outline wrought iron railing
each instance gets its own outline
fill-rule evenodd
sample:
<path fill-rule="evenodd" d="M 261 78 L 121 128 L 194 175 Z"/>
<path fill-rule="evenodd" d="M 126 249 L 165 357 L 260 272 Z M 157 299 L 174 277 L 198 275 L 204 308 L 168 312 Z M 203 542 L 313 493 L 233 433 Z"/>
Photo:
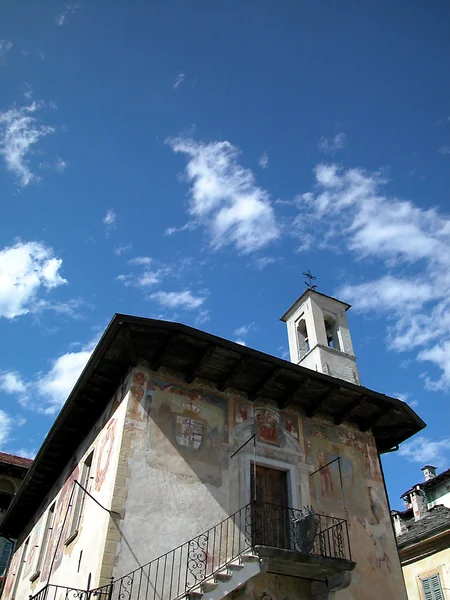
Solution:
<path fill-rule="evenodd" d="M 301 510 L 263 502 L 251 502 L 218 524 L 167 553 L 153 560 L 105 586 L 87 591 L 49 584 L 29 600 L 178 600 L 236 560 L 245 552 L 259 545 L 333 558 L 351 559 L 347 520 L 315 513 L 308 509 Z"/>

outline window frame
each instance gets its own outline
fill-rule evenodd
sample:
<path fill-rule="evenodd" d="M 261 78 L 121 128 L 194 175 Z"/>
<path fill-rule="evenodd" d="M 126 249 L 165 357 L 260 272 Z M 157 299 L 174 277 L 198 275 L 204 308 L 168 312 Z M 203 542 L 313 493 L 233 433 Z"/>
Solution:
<path fill-rule="evenodd" d="M 69 533 L 64 541 L 64 545 L 67 546 L 75 540 L 78 535 L 81 521 L 83 514 L 86 498 L 86 489 L 89 493 L 89 485 L 91 477 L 94 453 L 94 449 L 92 449 L 82 464 L 80 481 L 75 494 L 75 501 L 73 504 L 73 511 L 70 519 L 69 528 Z"/>

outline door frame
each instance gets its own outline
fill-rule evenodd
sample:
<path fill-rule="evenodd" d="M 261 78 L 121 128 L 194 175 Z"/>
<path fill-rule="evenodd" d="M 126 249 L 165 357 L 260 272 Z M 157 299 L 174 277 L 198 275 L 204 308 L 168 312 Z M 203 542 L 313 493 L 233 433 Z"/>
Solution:
<path fill-rule="evenodd" d="M 262 456 L 256 455 L 256 465 L 263 466 L 282 471 L 287 472 L 287 484 L 288 506 L 295 508 L 301 508 L 300 501 L 298 494 L 298 483 L 296 475 L 296 466 Z M 255 454 L 245 453 L 243 457 L 243 468 L 241 485 L 244 492 L 244 505 L 249 504 L 252 499 L 250 487 L 251 481 L 251 466 L 255 459 Z"/>

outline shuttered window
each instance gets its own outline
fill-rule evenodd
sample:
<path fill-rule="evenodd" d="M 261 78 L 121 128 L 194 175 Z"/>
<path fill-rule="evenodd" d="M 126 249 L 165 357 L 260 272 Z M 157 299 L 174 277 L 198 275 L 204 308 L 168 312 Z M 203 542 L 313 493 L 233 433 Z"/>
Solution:
<path fill-rule="evenodd" d="M 421 580 L 425 600 L 445 600 L 441 586 L 440 577 L 438 573 L 437 573 L 429 577 Z"/>

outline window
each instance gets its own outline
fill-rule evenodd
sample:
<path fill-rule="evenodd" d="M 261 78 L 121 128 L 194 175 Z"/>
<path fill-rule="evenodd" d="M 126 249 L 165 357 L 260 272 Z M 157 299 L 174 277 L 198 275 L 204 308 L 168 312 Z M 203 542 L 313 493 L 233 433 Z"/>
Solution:
<path fill-rule="evenodd" d="M 55 502 L 50 507 L 48 511 L 45 529 L 43 537 L 36 567 L 36 571 L 30 576 L 30 581 L 35 581 L 39 577 L 41 570 L 46 551 L 50 538 L 54 523 Z"/>
<path fill-rule="evenodd" d="M 439 573 L 438 573 L 421 580 L 424 600 L 444 600 L 444 597 L 441 585 Z"/>
<path fill-rule="evenodd" d="M 90 491 L 92 462 L 94 451 L 92 451 L 83 463 L 81 471 L 80 483 L 82 487 L 78 486 L 75 492 L 75 500 L 73 512 L 70 524 L 70 532 L 68 537 L 65 541 L 65 545 L 70 544 L 73 539 L 77 536 L 83 513 L 84 506 L 86 499 L 86 494 L 84 490 Z"/>
<path fill-rule="evenodd" d="M 17 571 L 14 583 L 13 591 L 11 597 L 13 599 L 15 598 L 20 579 L 21 579 L 23 567 L 26 560 L 28 544 L 29 544 L 29 538 L 28 538 L 25 543 L 23 549 L 21 553 L 21 557 L 19 565 Z"/>
<path fill-rule="evenodd" d="M 340 345 L 338 337 L 337 327 L 335 319 L 328 315 L 326 315 L 324 319 L 324 323 L 325 327 L 327 342 L 328 346 L 335 349 L 340 350 Z"/>
<path fill-rule="evenodd" d="M 308 335 L 306 327 L 306 323 L 304 319 L 300 319 L 297 329 L 298 340 L 299 350 L 299 355 L 301 359 L 305 354 L 309 352 L 310 348 L 310 344 L 309 342 Z"/>
<path fill-rule="evenodd" d="M 9 560 L 13 547 L 13 542 L 4 538 L 0 539 L 0 577 L 5 574 L 6 566 L 7 568 Z"/>

